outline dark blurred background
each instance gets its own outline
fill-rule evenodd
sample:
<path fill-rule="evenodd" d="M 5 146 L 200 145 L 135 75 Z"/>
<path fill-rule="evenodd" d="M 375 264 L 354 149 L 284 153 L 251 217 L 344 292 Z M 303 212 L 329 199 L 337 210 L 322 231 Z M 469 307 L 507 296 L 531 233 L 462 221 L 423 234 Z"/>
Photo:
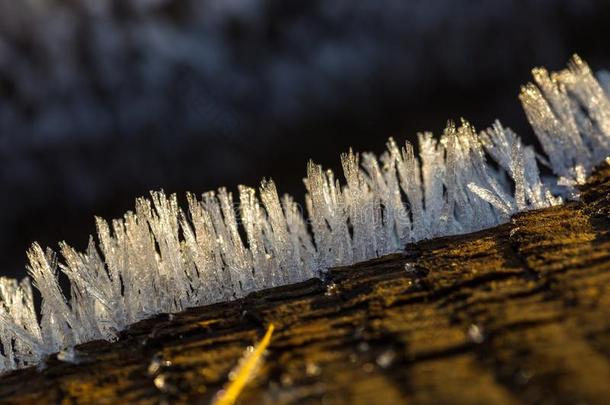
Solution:
<path fill-rule="evenodd" d="M 529 80 L 529 69 L 539 65 L 561 69 L 572 53 L 577 51 L 595 69 L 610 67 L 610 3 L 606 0 L 486 0 L 458 1 L 304 0 L 0 0 L 0 275 L 24 276 L 25 251 L 34 239 L 54 248 L 61 239 L 82 249 L 94 227 L 93 216 L 117 217 L 133 207 L 133 199 L 153 189 L 202 192 L 224 185 L 234 188 L 238 184 L 256 185 L 263 176 L 275 178 L 281 191 L 303 196 L 302 180 L 308 158 L 333 168 L 339 168 L 338 154 L 353 146 L 355 150 L 381 152 L 388 136 L 411 140 L 419 130 L 441 131 L 447 119 L 467 118 L 481 129 L 497 118 L 532 142 L 532 135 L 517 99 L 519 86 Z"/>

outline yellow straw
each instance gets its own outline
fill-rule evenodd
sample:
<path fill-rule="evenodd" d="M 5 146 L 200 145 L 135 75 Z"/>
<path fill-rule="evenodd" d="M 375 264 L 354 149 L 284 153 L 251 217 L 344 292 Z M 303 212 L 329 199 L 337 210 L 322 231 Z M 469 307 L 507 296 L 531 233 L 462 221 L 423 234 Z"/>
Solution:
<path fill-rule="evenodd" d="M 235 371 L 235 376 L 225 389 L 219 392 L 213 404 L 216 405 L 231 405 L 235 402 L 247 383 L 251 378 L 256 369 L 258 363 L 262 357 L 266 349 L 270 342 L 272 334 L 274 330 L 274 325 L 270 324 L 263 338 L 256 346 L 253 352 L 246 355 L 240 363 L 241 363 Z"/>

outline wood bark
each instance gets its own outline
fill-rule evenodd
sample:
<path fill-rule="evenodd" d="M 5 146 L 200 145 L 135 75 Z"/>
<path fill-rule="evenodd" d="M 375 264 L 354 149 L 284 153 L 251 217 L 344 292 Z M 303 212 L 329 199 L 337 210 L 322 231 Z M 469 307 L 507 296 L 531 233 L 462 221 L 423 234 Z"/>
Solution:
<path fill-rule="evenodd" d="M 208 403 L 228 380 L 228 375 L 246 349 L 260 339 L 267 325 L 272 322 L 276 328 L 264 362 L 239 398 L 239 403 L 322 403 L 328 404 L 381 403 L 607 403 L 610 399 L 610 167 L 604 163 L 582 188 L 582 201 L 516 215 L 510 223 L 472 234 L 436 239 L 407 246 L 404 252 L 347 267 L 331 269 L 325 280 L 314 279 L 302 283 L 260 292 L 238 301 L 192 309 L 173 315 L 162 315 L 135 324 L 122 333 L 118 342 L 91 342 L 77 347 L 77 363 L 64 362 L 52 355 L 42 367 L 20 370 L 0 377 L 0 398 L 7 403 L 134 403 Z"/>

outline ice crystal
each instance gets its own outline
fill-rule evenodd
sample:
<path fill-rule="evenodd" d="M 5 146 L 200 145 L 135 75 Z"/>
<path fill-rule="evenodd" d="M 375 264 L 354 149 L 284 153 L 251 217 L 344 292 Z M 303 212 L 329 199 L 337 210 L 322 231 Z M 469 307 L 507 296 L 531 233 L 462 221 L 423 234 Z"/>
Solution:
<path fill-rule="evenodd" d="M 554 171 L 559 177 L 559 184 L 569 186 L 583 183 L 586 175 L 593 166 L 605 158 L 610 151 L 610 101 L 599 83 L 592 74 L 589 67 L 576 54 L 570 62 L 567 70 L 552 74 L 541 68 L 533 69 L 535 84 L 530 83 L 522 88 L 520 97 L 527 116 L 547 155 Z"/>
<path fill-rule="evenodd" d="M 10 370 L 39 363 L 51 353 L 71 353 L 74 345 L 94 339 L 115 340 L 118 332 L 133 322 L 160 313 L 173 313 L 191 307 L 240 298 L 253 291 L 297 282 L 323 274 L 329 267 L 350 264 L 404 249 L 405 244 L 428 238 L 475 231 L 507 221 L 513 213 L 560 204 L 564 199 L 577 197 L 575 186 L 583 182 L 590 170 L 610 153 L 610 108 L 608 74 L 600 74 L 601 85 L 584 62 L 575 55 L 567 70 L 552 74 L 543 69 L 533 69 L 534 82 L 523 87 L 520 97 L 528 118 L 547 156 L 543 157 L 498 121 L 479 134 L 466 120 L 459 125 L 450 123 L 438 140 L 430 133 L 419 134 L 417 146 L 409 143 L 400 146 L 391 138 L 383 155 L 347 153 L 340 157 L 346 182 L 342 183 L 333 173 L 310 161 L 305 180 L 307 218 L 291 196 L 280 197 L 272 180 L 264 180 L 258 190 L 240 185 L 237 198 L 224 188 L 198 196 L 187 194 L 187 211 L 180 207 L 177 196 L 153 191 L 150 199 L 138 198 L 133 211 L 109 223 L 97 217 L 97 242 L 91 237 L 86 251 L 82 253 L 61 242 L 60 255 L 34 244 L 28 252 L 30 277 L 43 298 L 38 322 L 29 277 L 20 282 L 0 277 L 0 370 Z M 550 166 L 558 178 L 546 182 L 541 179 L 538 161 Z M 64 273 L 70 281 L 69 298 L 59 286 L 57 271 Z"/>

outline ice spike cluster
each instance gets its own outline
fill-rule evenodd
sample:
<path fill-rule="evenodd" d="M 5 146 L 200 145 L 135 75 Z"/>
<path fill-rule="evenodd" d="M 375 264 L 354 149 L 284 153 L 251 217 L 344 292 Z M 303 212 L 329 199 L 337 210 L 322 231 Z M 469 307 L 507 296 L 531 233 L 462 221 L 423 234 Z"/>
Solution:
<path fill-rule="evenodd" d="M 174 313 L 190 307 L 237 299 L 251 292 L 320 276 L 330 267 L 355 263 L 403 249 L 409 243 L 424 239 L 475 231 L 507 221 L 514 213 L 560 204 L 564 198 L 577 198 L 575 186 L 583 182 L 590 170 L 610 153 L 610 89 L 599 83 L 582 60 L 575 55 L 566 70 L 551 74 L 542 68 L 533 70 L 534 82 L 523 87 L 520 97 L 527 116 L 546 154 L 544 158 L 499 122 L 479 134 L 466 121 L 457 126 L 450 123 L 438 140 L 430 133 L 420 134 L 418 148 L 409 143 L 401 147 L 390 138 L 386 152 L 378 158 L 370 153 L 341 155 L 345 181 L 312 162 L 307 165 L 306 190 L 306 216 L 290 195 L 280 197 L 273 182 L 265 179 L 258 190 L 240 185 L 237 197 L 224 188 L 198 196 L 187 194 L 187 209 L 180 208 L 176 196 L 157 192 L 136 201 L 135 210 L 111 222 L 97 218 L 97 240 L 91 238 L 86 252 L 79 252 L 62 242 L 58 254 L 34 244 L 28 252 L 30 277 L 20 281 L 0 278 L 0 370 L 5 371 L 38 364 L 52 353 L 71 350 L 74 345 L 95 339 L 116 340 L 117 333 L 132 323 L 159 313 Z M 557 177 L 541 180 L 537 161 L 549 165 Z M 64 273 L 70 281 L 69 296 L 59 287 L 58 272 Z M 40 291 L 42 302 L 39 315 L 34 308 L 32 284 Z M 608 84 L 607 73 L 600 82 Z"/>

